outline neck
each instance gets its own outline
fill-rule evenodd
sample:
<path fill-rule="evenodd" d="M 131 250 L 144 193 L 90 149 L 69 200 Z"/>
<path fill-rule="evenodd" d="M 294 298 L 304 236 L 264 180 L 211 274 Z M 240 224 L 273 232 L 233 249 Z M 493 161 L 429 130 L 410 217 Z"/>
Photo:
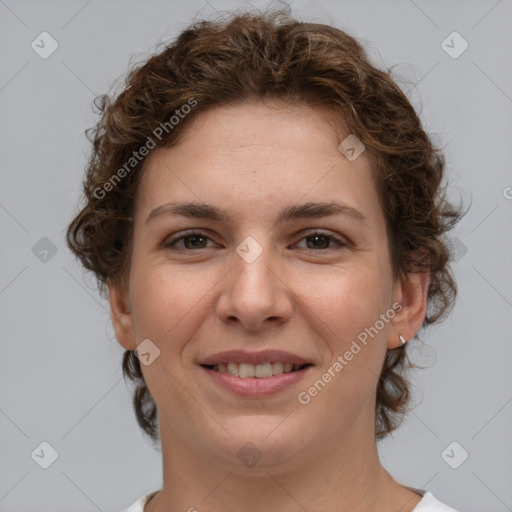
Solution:
<path fill-rule="evenodd" d="M 246 468 L 242 465 L 225 465 L 216 457 L 200 452 L 161 423 L 164 486 L 146 506 L 144 512 L 173 512 L 177 511 L 218 512 L 229 510 L 243 510 L 247 512 L 267 512 L 274 509 L 283 512 L 295 512 L 299 510 L 335 510 L 339 512 L 364 512 L 378 510 L 382 512 L 399 508 L 404 512 L 412 511 L 421 497 L 397 483 L 380 464 L 373 432 L 356 436 L 348 435 L 335 438 L 324 438 L 320 444 L 306 447 L 291 459 L 276 464 L 263 457 L 252 468 Z M 349 443 L 342 440 L 351 439 Z"/>

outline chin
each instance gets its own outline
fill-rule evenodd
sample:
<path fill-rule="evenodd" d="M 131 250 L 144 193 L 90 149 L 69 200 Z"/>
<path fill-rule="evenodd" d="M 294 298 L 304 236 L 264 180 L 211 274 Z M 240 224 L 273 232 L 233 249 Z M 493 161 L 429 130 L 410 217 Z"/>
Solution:
<path fill-rule="evenodd" d="M 303 434 L 291 428 L 293 424 L 286 425 L 287 419 L 285 414 L 280 417 L 268 415 L 260 416 L 254 414 L 249 416 L 239 417 L 227 423 L 223 422 L 226 430 L 233 435 L 229 437 L 223 436 L 223 440 L 211 440 L 210 451 L 214 451 L 213 455 L 227 470 L 246 475 L 250 474 L 255 476 L 263 470 L 262 476 L 269 476 L 264 471 L 290 463 L 301 452 L 306 441 Z"/>

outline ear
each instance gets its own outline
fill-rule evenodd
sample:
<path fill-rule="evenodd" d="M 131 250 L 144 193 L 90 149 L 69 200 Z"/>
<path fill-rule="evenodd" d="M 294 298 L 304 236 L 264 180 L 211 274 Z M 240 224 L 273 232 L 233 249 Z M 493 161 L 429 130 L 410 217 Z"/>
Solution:
<path fill-rule="evenodd" d="M 108 286 L 110 307 L 111 309 L 112 322 L 117 340 L 121 346 L 129 350 L 135 350 L 137 345 L 133 325 L 132 314 L 129 302 L 128 290 L 124 284 L 109 282 Z"/>
<path fill-rule="evenodd" d="M 394 296 L 395 301 L 401 304 L 402 308 L 398 310 L 392 321 L 392 328 L 388 333 L 387 348 L 392 349 L 401 346 L 400 334 L 408 341 L 413 338 L 422 326 L 427 310 L 427 298 L 430 281 L 430 273 L 409 273 L 397 283 Z"/>

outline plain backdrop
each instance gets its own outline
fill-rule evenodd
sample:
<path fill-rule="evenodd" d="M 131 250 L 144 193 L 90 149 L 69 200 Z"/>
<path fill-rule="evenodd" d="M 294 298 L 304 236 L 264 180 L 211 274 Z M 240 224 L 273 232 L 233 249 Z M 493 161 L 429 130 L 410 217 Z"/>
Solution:
<path fill-rule="evenodd" d="M 166 1 L 89 0 L 57 1 L 0 0 L 0 124 L 1 158 L 0 211 L 0 310 L 2 330 L 0 368 L 0 511 L 118 511 L 161 485 L 160 455 L 139 430 L 131 405 L 131 395 L 121 374 L 122 349 L 114 338 L 106 302 L 100 297 L 93 279 L 79 266 L 65 246 L 64 231 L 77 210 L 88 147 L 83 131 L 96 122 L 91 102 L 127 73 L 130 64 L 148 57 L 160 42 L 172 39 L 193 20 L 217 16 L 217 12 L 250 7 L 249 3 L 214 0 Z M 512 143 L 512 2 L 508 0 L 295 1 L 291 3 L 292 14 L 303 20 L 332 24 L 354 35 L 366 46 L 376 66 L 394 68 L 394 76 L 420 114 L 425 127 L 445 150 L 452 197 L 472 206 L 453 235 L 454 268 L 460 291 L 456 307 L 447 322 L 420 334 L 425 343 L 410 342 L 411 359 L 427 368 L 413 373 L 416 407 L 397 432 L 379 445 L 382 462 L 396 479 L 413 487 L 426 489 L 462 512 L 503 512 L 512 509 L 512 379 L 511 375 L 512 281 Z M 251 5 L 281 7 L 285 4 L 254 1 Z M 47 469 L 40 466 L 55 459 Z"/>

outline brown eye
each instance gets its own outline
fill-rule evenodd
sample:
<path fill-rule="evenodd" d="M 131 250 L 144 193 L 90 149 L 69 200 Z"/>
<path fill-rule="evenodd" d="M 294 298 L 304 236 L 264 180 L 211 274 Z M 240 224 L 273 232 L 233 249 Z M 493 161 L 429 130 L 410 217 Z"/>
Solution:
<path fill-rule="evenodd" d="M 185 247 L 190 249 L 195 248 L 203 248 L 206 238 L 201 235 L 191 235 L 183 237 Z M 190 242 L 190 246 L 187 246 L 187 242 Z"/>
<path fill-rule="evenodd" d="M 316 234 L 318 235 L 311 235 L 305 238 L 310 241 L 311 241 L 311 244 L 308 244 L 308 248 L 315 249 L 324 249 L 328 248 L 330 241 L 329 237 L 328 237 L 324 235 L 320 235 Z"/>
<path fill-rule="evenodd" d="M 347 245 L 346 243 L 334 236 L 330 234 L 317 232 L 306 235 L 302 240 L 306 240 L 306 249 L 313 251 L 334 249 L 337 247 L 333 247 L 331 243 L 333 242 L 339 247 L 343 247 Z"/>
<path fill-rule="evenodd" d="M 204 234 L 200 232 L 191 232 L 172 239 L 168 242 L 164 244 L 166 248 L 175 248 L 180 251 L 192 251 L 195 249 L 203 249 L 207 248 L 206 242 L 211 239 Z M 183 240 L 183 245 L 179 245 L 177 244 Z"/>

